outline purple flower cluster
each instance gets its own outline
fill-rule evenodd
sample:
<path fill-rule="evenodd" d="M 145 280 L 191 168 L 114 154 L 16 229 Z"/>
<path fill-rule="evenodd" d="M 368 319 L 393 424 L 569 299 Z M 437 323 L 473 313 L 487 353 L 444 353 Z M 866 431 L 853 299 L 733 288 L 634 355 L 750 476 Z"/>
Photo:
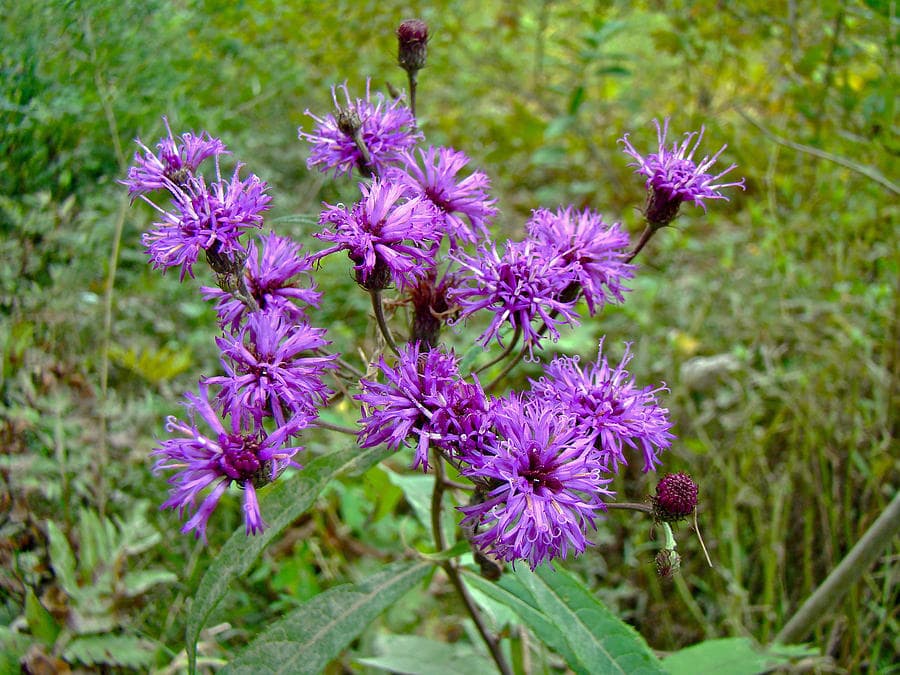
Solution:
<path fill-rule="evenodd" d="M 165 121 L 168 134 L 159 143 L 155 154 L 142 144 L 125 182 L 132 197 L 139 196 L 162 214 L 162 221 L 143 237 L 154 268 L 180 267 L 183 281 L 203 250 L 222 287 L 201 289 L 205 298 L 214 301 L 224 335 L 216 340 L 226 375 L 202 379 L 199 394 L 186 394 L 190 424 L 170 418 L 166 429 L 176 437 L 160 441 L 155 471 L 173 470 L 170 495 L 163 508 L 175 508 L 188 519 L 182 530 L 204 538 L 208 520 L 228 486 L 235 482 L 244 493 L 244 518 L 248 535 L 265 528 L 255 490 L 275 480 L 288 465 L 299 466 L 291 459 L 302 448 L 288 442 L 316 419 L 318 411 L 332 393 L 322 378 L 333 369 L 337 354 L 326 354 L 325 330 L 311 326 L 305 309 L 318 306 L 321 295 L 310 279 L 313 261 L 301 251 L 300 245 L 271 233 L 245 245 L 240 238 L 248 228 L 260 228 L 269 202 L 265 183 L 253 174 L 242 180 L 238 163 L 230 180 L 222 179 L 218 157 L 227 152 L 222 142 L 207 135 L 184 134 L 177 141 Z M 216 158 L 216 179 L 208 183 L 197 169 L 208 156 Z M 171 195 L 171 209 L 162 209 L 144 195 L 161 189 Z M 199 430 L 193 420 L 198 414 L 212 430 L 211 435 Z M 210 401 L 211 386 L 216 392 Z"/>
<path fill-rule="evenodd" d="M 681 143 L 674 142 L 670 149 L 665 145 L 670 121 L 666 118 L 661 127 L 658 120 L 652 120 L 657 130 L 658 145 L 657 152 L 642 156 L 630 142 L 627 132 L 620 141 L 624 146 L 624 152 L 635 160 L 632 166 L 638 167 L 636 172 L 647 178 L 646 186 L 650 193 L 646 216 L 651 225 L 664 226 L 674 219 L 682 202 L 689 202 L 706 209 L 705 199 L 729 199 L 719 191 L 728 187 L 739 187 L 744 190 L 744 179 L 733 182 L 721 182 L 722 177 L 734 169 L 735 163 L 715 175 L 708 172 L 727 146 L 723 146 L 712 156 L 705 156 L 698 162 L 693 159 L 705 132 L 703 127 L 697 132 L 686 133 Z"/>
<path fill-rule="evenodd" d="M 557 359 L 548 370 L 548 378 L 535 382 L 532 391 L 489 400 L 477 380 L 467 382 L 461 374 L 455 357 L 436 348 L 425 350 L 416 342 L 402 349 L 395 367 L 380 359 L 377 366 L 385 382 L 362 379 L 363 393 L 356 397 L 366 404 L 359 435 L 361 448 L 385 443 L 396 450 L 412 439 L 416 446 L 413 467 L 428 470 L 428 450 L 434 446 L 477 486 L 477 501 L 461 509 L 475 545 L 507 561 L 526 560 L 532 568 L 549 559 L 582 553 L 590 542 L 586 537 L 612 493 L 606 487 L 625 459 L 624 447 L 643 449 L 645 471 L 651 470 L 670 443 L 668 412 L 657 404 L 655 388 L 637 389 L 624 367 L 630 358 L 627 349 L 621 365 L 611 370 L 602 355 L 583 373 L 575 359 Z"/>

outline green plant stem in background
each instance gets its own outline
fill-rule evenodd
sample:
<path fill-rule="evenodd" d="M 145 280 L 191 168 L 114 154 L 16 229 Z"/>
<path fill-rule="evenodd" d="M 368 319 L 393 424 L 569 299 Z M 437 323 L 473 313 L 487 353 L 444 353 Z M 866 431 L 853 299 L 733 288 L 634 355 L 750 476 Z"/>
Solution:
<path fill-rule="evenodd" d="M 399 350 L 395 342 L 391 332 L 387 324 L 383 308 L 382 295 L 382 291 L 378 289 L 371 289 L 370 294 L 375 318 L 380 331 L 387 345 L 395 354 L 399 356 Z"/>
<path fill-rule="evenodd" d="M 522 333 L 521 326 L 517 325 L 513 335 L 507 346 L 502 353 L 495 358 L 489 361 L 472 372 L 471 375 L 476 375 L 482 372 L 488 368 L 502 361 L 510 355 L 518 343 Z"/>
<path fill-rule="evenodd" d="M 900 492 L 898 492 L 883 512 L 841 562 L 803 604 L 777 635 L 773 642 L 783 644 L 791 644 L 804 638 L 838 601 L 864 574 L 884 549 L 900 531 Z"/>

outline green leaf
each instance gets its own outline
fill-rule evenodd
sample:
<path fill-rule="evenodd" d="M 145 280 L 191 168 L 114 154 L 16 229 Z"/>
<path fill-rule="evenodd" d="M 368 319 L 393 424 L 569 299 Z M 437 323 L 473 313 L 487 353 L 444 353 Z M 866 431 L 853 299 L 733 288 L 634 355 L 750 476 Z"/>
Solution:
<path fill-rule="evenodd" d="M 578 660 L 565 638 L 564 632 L 552 622 L 541 610 L 537 608 L 531 595 L 518 581 L 515 577 L 504 576 L 501 585 L 491 582 L 478 575 L 466 571 L 464 578 L 466 584 L 488 597 L 505 605 L 515 612 L 521 621 L 548 647 L 564 658 L 569 666 L 577 673 L 585 673 L 589 671 Z"/>
<path fill-rule="evenodd" d="M 575 576 L 565 570 L 553 571 L 547 566 L 542 566 L 534 573 L 521 566 L 516 572 L 516 576 L 533 596 L 536 604 L 562 633 L 575 657 L 589 672 L 633 674 L 642 673 L 664 673 L 662 665 L 639 634 L 632 628 L 613 615 Z"/>
<path fill-rule="evenodd" d="M 424 559 L 429 561 L 438 563 L 457 558 L 471 551 L 471 545 L 466 539 L 461 539 L 448 549 L 436 553 L 428 554 L 420 553 L 419 555 Z"/>
<path fill-rule="evenodd" d="M 55 642 L 61 630 L 61 626 L 45 607 L 41 603 L 30 587 L 26 587 L 25 610 L 25 616 L 30 633 L 45 645 L 52 646 Z"/>
<path fill-rule="evenodd" d="M 671 675 L 692 675 L 699 672 L 709 672 L 718 675 L 751 675 L 790 663 L 791 659 L 818 654 L 817 650 L 799 646 L 784 647 L 777 645 L 767 651 L 757 650 L 749 638 L 725 638 L 705 641 L 670 654 L 662 662 Z"/>
<path fill-rule="evenodd" d="M 152 587 L 158 584 L 177 582 L 178 578 L 175 574 L 166 570 L 152 569 L 128 573 L 123 577 L 122 582 L 124 593 L 127 597 L 136 597 L 144 593 Z"/>
<path fill-rule="evenodd" d="M 420 581 L 433 569 L 430 563 L 420 561 L 412 562 L 404 561 L 391 564 L 361 583 L 353 585 L 349 584 L 330 589 L 300 606 L 282 619 L 267 627 L 221 672 L 226 673 L 318 673 L 364 630 L 367 625 Z"/>
<path fill-rule="evenodd" d="M 262 513 L 266 516 L 269 526 L 263 533 L 248 538 L 242 527 L 232 535 L 210 564 L 201 580 L 191 606 L 186 625 L 186 639 L 190 670 L 194 671 L 196 656 L 196 644 L 203 626 L 220 601 L 233 579 L 245 574 L 270 541 L 312 505 L 318 495 L 328 482 L 340 474 L 364 471 L 391 454 L 390 450 L 380 447 L 363 450 L 353 446 L 313 460 L 293 479 L 278 482 L 265 492 L 260 501 Z"/>
<path fill-rule="evenodd" d="M 450 644 L 416 636 L 394 635 L 383 635 L 377 641 L 380 656 L 355 659 L 361 664 L 391 672 L 414 675 L 472 675 L 472 673 L 483 673 L 496 672 L 496 667 L 490 659 L 466 643 L 456 643 Z"/>
<path fill-rule="evenodd" d="M 123 635 L 98 635 L 77 638 L 67 645 L 63 653 L 63 657 L 68 663 L 79 662 L 86 665 L 107 664 L 137 669 L 145 668 L 153 662 L 155 649 L 152 643 L 133 636 Z"/>
<path fill-rule="evenodd" d="M 65 592 L 71 597 L 77 597 L 79 592 L 75 571 L 75 558 L 68 541 L 65 536 L 52 521 L 47 520 L 47 527 L 50 544 L 50 557 L 56 578 Z"/>
<path fill-rule="evenodd" d="M 389 481 L 402 490 L 406 500 L 422 525 L 429 530 L 431 526 L 431 499 L 434 486 L 434 477 L 420 474 L 410 475 L 403 475 L 387 469 Z"/>

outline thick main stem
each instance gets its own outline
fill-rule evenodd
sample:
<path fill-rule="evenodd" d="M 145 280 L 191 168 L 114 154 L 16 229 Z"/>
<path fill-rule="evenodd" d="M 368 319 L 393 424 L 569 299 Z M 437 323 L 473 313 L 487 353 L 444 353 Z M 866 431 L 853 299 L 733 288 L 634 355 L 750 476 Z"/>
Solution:
<path fill-rule="evenodd" d="M 497 638 L 491 634 L 478 608 L 463 582 L 454 560 L 447 560 L 440 564 L 456 590 L 473 621 L 482 639 L 488 648 L 495 663 L 503 675 L 512 675 L 513 671 L 507 663 Z M 442 506 L 445 483 L 445 475 L 443 461 L 438 451 L 434 449 L 432 454 L 435 479 L 431 503 L 431 518 L 432 532 L 436 550 L 440 552 L 446 549 L 446 542 L 441 523 Z"/>

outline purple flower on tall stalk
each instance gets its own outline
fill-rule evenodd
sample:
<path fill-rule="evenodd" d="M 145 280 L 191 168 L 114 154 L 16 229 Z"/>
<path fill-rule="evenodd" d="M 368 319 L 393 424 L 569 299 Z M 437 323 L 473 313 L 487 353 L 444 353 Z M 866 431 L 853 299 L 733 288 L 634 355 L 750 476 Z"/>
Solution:
<path fill-rule="evenodd" d="M 630 142 L 627 133 L 619 140 L 624 146 L 624 152 L 636 161 L 629 165 L 637 167 L 636 173 L 647 177 L 646 185 L 649 192 L 646 216 L 649 223 L 657 228 L 668 225 L 676 216 L 682 202 L 691 202 L 706 210 L 705 199 L 729 199 L 718 191 L 728 187 L 739 187 L 744 190 L 744 179 L 734 182 L 721 182 L 722 177 L 735 168 L 735 163 L 715 175 L 708 172 L 727 146 L 723 145 L 712 157 L 706 155 L 698 162 L 694 160 L 694 155 L 703 137 L 704 127 L 698 132 L 685 133 L 681 143 L 674 142 L 670 148 L 666 148 L 666 137 L 668 133 L 669 118 L 665 118 L 662 128 L 657 120 L 652 120 L 657 130 L 658 144 L 657 153 L 641 155 Z"/>
<path fill-rule="evenodd" d="M 348 174 L 356 167 L 380 176 L 389 164 L 398 160 L 401 152 L 412 148 L 423 136 L 416 128 L 412 112 L 398 99 L 387 103 L 381 93 L 371 94 L 369 81 L 367 81 L 365 98 L 351 100 L 346 84 L 332 88 L 332 97 L 338 113 L 320 117 L 306 110 L 305 114 L 317 122 L 312 132 L 298 130 L 299 138 L 312 144 L 312 151 L 307 163 L 308 169 L 318 165 L 324 173 L 333 169 L 335 176 Z M 365 160 L 358 142 L 364 143 L 369 155 L 369 164 Z M 337 90 L 343 91 L 344 103 L 338 101 Z"/>
<path fill-rule="evenodd" d="M 288 324 L 298 323 L 307 319 L 302 305 L 318 307 L 322 294 L 316 290 L 311 274 L 312 262 L 309 256 L 302 252 L 302 245 L 289 238 L 271 234 L 258 236 L 258 241 L 250 241 L 247 246 L 248 256 L 245 269 L 245 282 L 250 295 L 255 299 L 263 313 L 282 316 Z M 220 325 L 233 332 L 238 330 L 250 310 L 245 303 L 219 288 L 202 286 L 201 291 L 205 300 L 215 301 Z"/>
<path fill-rule="evenodd" d="M 189 516 L 181 530 L 184 534 L 193 530 L 198 538 L 206 539 L 206 526 L 221 497 L 231 483 L 237 483 L 243 491 L 243 512 L 247 535 L 262 532 L 266 526 L 259 508 L 256 489 L 274 481 L 288 465 L 300 466 L 291 460 L 302 447 L 286 446 L 289 437 L 297 432 L 296 423 L 289 423 L 268 432 L 261 426 L 245 427 L 233 416 L 229 430 L 210 405 L 206 386 L 200 383 L 199 395 L 186 393 L 189 422 L 180 421 L 173 416 L 169 417 L 166 426 L 167 432 L 178 435 L 163 441 L 153 454 L 158 457 L 153 471 L 175 470 L 169 478 L 170 495 L 160 508 L 177 508 L 181 517 Z M 194 421 L 197 414 L 208 424 L 213 433 L 202 433 Z"/>
<path fill-rule="evenodd" d="M 451 400 L 451 392 L 462 384 L 455 356 L 433 348 L 424 351 L 418 341 L 403 346 L 396 367 L 389 367 L 382 356 L 377 365 L 386 381 L 382 383 L 366 379 L 360 381 L 363 393 L 353 397 L 365 404 L 365 414 L 360 420 L 359 445 L 364 448 L 373 447 L 382 443 L 396 450 L 410 437 L 417 437 L 413 467 L 428 470 L 428 451 L 432 443 L 444 439 L 442 433 L 452 429 L 448 411 L 437 417 L 441 424 L 435 424 L 435 415 L 446 407 Z"/>
<path fill-rule="evenodd" d="M 629 238 L 618 223 L 606 224 L 600 215 L 586 209 L 582 212 L 576 212 L 571 206 L 554 212 L 544 209 L 535 210 L 527 226 L 529 234 L 545 249 L 544 256 L 549 259 L 557 258 L 563 267 L 571 268 L 576 280 L 562 294 L 562 300 L 578 297 L 579 291 L 583 292 L 591 317 L 608 302 L 624 302 L 624 291 L 629 290 L 623 285 L 623 281 L 633 277 L 634 266 L 625 262 L 628 256 Z"/>
<path fill-rule="evenodd" d="M 316 408 L 325 402 L 332 392 L 322 381 L 325 370 L 333 368 L 336 355 L 319 356 L 314 354 L 316 350 L 331 343 L 324 338 L 325 329 L 311 327 L 307 324 L 290 324 L 277 315 L 255 312 L 248 315 L 246 324 L 237 335 L 216 338 L 216 342 L 222 353 L 222 363 L 227 375 L 208 378 L 207 383 L 222 386 L 218 398 L 224 411 L 236 418 L 255 421 L 260 425 L 265 417 L 273 417 L 279 426 L 296 419 L 298 432 L 317 416 Z"/>
<path fill-rule="evenodd" d="M 133 198 L 139 195 L 158 190 L 168 190 L 172 186 L 183 186 L 196 172 L 199 166 L 206 158 L 223 154 L 230 154 L 220 139 L 212 137 L 205 131 L 198 136 L 189 132 L 182 134 L 177 141 L 173 135 L 167 117 L 162 116 L 168 134 L 157 143 L 157 153 L 152 151 L 138 139 L 134 140 L 145 153 L 136 152 L 134 156 L 134 166 L 130 167 L 124 184 L 129 187 L 129 195 Z"/>
<path fill-rule="evenodd" d="M 172 210 L 164 210 L 143 196 L 162 216 L 162 221 L 154 224 L 155 228 L 141 236 L 153 268 L 166 270 L 171 267 L 181 267 L 180 279 L 193 274 L 192 268 L 201 252 L 234 262 L 246 257 L 247 251 L 240 238 L 247 229 L 263 227 L 262 213 L 268 209 L 271 198 L 266 192 L 267 184 L 252 173 L 242 181 L 239 176 L 242 165 L 238 164 L 230 181 L 222 179 L 217 163 L 215 181 L 208 185 L 202 176 L 190 178 L 182 188 L 170 182 L 168 188 L 172 194 Z"/>
<path fill-rule="evenodd" d="M 545 368 L 545 376 L 531 383 L 534 395 L 558 406 L 561 411 L 572 414 L 580 433 L 589 439 L 597 449 L 600 461 L 606 470 L 616 471 L 619 463 L 627 464 L 623 447 L 641 448 L 644 461 L 644 471 L 651 471 L 660 463 L 659 454 L 670 446 L 673 436 L 669 431 L 672 425 L 668 417 L 668 410 L 659 405 L 656 394 L 667 390 L 665 386 L 636 388 L 633 377 L 625 368 L 631 359 L 630 345 L 626 345 L 625 353 L 617 366 L 611 368 L 602 352 L 603 343 L 601 340 L 596 361 L 581 369 L 578 357 L 558 357 Z"/>
<path fill-rule="evenodd" d="M 375 179 L 371 185 L 360 184 L 362 199 L 351 207 L 325 204 L 319 223 L 334 226 L 333 230 L 327 228 L 313 236 L 336 244 L 316 254 L 316 259 L 345 249 L 355 265 L 357 282 L 367 289 L 383 289 L 393 280 L 403 288 L 412 286 L 433 267 L 436 248 L 435 240 L 441 236 L 435 229 L 433 208 L 418 198 L 403 200 L 403 186 Z M 423 247 L 424 242 L 433 242 L 427 249 Z"/>
<path fill-rule="evenodd" d="M 500 329 L 506 323 L 521 333 L 532 359 L 534 347 L 539 347 L 545 330 L 555 342 L 559 337 L 558 326 L 564 324 L 577 325 L 577 317 L 572 299 L 565 301 L 561 298 L 563 291 L 577 280 L 573 270 L 562 267 L 556 258 L 548 258 L 535 241 L 530 239 L 523 242 L 508 242 L 502 256 L 498 254 L 494 243 L 481 247 L 475 257 L 462 253 L 451 257 L 470 272 L 462 280 L 469 283 L 453 291 L 452 299 L 461 305 L 460 319 L 467 318 L 479 310 L 486 309 L 493 313 L 491 323 L 478 339 L 479 344 L 486 345 L 495 337 L 502 346 Z M 536 328 L 531 323 L 539 318 L 547 328 Z"/>
<path fill-rule="evenodd" d="M 591 543 L 586 536 L 588 528 L 595 529 L 596 519 L 605 506 L 601 498 L 613 494 L 604 487 L 611 479 L 600 477 L 604 469 L 596 453 L 591 451 L 590 440 L 582 435 L 573 418 L 552 406 L 542 405 L 540 401 L 525 401 L 513 395 L 501 400 L 493 408 L 493 420 L 496 433 L 493 444 L 463 456 L 462 473 L 482 487 L 482 501 L 459 508 L 465 515 L 462 525 L 474 528 L 472 543 L 506 561 L 526 560 L 531 568 L 553 558 L 567 558 L 570 552 L 579 555 Z"/>
<path fill-rule="evenodd" d="M 410 196 L 422 196 L 436 207 L 438 228 L 448 236 L 453 247 L 461 240 L 473 244 L 488 235 L 488 226 L 498 210 L 493 207 L 495 201 L 489 198 L 490 179 L 482 172 L 476 171 L 459 181 L 456 176 L 470 161 L 464 153 L 445 147 L 436 148 L 432 146 L 427 151 L 418 150 L 424 165 L 424 170 L 411 153 L 401 153 L 402 166 L 389 169 L 389 178 L 408 187 Z"/>

